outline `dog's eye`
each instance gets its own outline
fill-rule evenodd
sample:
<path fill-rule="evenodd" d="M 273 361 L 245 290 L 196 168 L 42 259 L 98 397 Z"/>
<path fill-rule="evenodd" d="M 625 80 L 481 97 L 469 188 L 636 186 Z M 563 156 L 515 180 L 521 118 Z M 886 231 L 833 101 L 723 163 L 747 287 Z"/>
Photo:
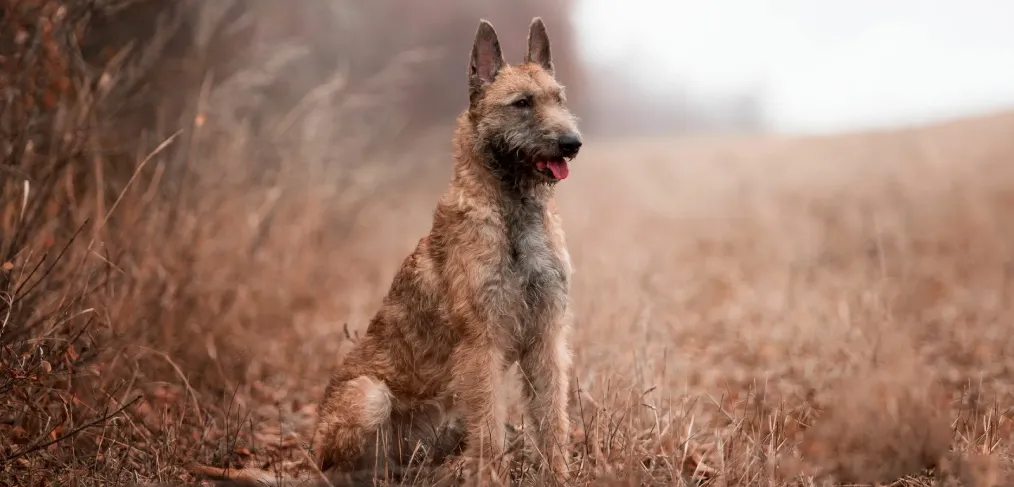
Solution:
<path fill-rule="evenodd" d="M 527 108 L 531 106 L 530 100 L 526 98 L 521 98 L 513 103 L 514 106 L 520 108 Z"/>

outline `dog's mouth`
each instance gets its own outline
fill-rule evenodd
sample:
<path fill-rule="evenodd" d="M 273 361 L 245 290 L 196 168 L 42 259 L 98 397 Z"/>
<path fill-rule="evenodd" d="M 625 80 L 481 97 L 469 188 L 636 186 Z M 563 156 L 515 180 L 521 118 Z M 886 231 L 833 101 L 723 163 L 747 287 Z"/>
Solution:
<path fill-rule="evenodd" d="M 540 160 L 536 161 L 536 169 L 542 174 L 555 180 L 561 180 L 566 179 L 569 174 L 569 170 L 568 161 L 563 157 L 544 160 Z"/>

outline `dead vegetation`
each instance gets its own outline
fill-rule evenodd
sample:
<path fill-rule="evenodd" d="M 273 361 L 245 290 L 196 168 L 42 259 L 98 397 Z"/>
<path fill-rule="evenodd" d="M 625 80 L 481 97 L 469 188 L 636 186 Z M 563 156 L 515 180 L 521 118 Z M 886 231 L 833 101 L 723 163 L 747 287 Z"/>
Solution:
<path fill-rule="evenodd" d="M 401 109 L 427 91 L 413 83 L 433 70 L 465 77 L 438 49 L 406 49 L 413 33 L 388 44 L 360 45 L 365 24 L 338 30 L 339 20 L 373 17 L 355 2 L 317 2 L 284 18 L 274 2 L 179 4 L 167 9 L 149 1 L 7 1 L 0 19 L 0 155 L 0 483 L 8 485 L 107 485 L 193 482 L 187 463 L 308 475 L 306 448 L 327 374 L 375 309 L 401 259 L 428 226 L 433 203 L 449 170 L 449 128 L 425 124 L 451 117 L 458 105 Z M 1014 206 L 1012 116 L 1000 115 L 918 130 L 801 140 L 589 140 L 572 179 L 560 187 L 561 205 L 575 266 L 576 335 L 571 468 L 577 485 L 816 485 L 828 480 L 905 485 L 1009 485 L 1014 397 L 1011 266 L 1014 261 L 1014 230 L 1004 224 Z M 489 16 L 497 24 L 526 26 L 534 6 Z M 465 45 L 479 14 L 462 8 Z M 370 2 L 383 14 L 398 2 Z"/>

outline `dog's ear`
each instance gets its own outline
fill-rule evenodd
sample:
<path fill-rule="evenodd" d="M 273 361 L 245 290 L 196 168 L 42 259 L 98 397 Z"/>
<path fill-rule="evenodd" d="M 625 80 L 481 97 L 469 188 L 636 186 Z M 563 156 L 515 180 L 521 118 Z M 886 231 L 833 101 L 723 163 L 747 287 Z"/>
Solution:
<path fill-rule="evenodd" d="M 531 21 L 528 37 L 527 50 L 525 58 L 525 63 L 536 63 L 549 73 L 554 75 L 554 66 L 552 60 L 550 42 L 545 25 L 540 17 L 536 17 Z"/>
<path fill-rule="evenodd" d="M 477 92 L 485 85 L 493 81 L 498 73 L 505 63 L 497 35 L 491 23 L 485 20 L 481 20 L 476 33 L 471 55 L 469 67 L 469 85 L 473 94 Z"/>

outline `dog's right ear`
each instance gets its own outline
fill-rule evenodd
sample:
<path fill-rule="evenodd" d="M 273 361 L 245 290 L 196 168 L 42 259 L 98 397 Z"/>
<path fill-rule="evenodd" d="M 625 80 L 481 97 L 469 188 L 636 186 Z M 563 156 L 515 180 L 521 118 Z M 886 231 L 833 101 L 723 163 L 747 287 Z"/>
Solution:
<path fill-rule="evenodd" d="M 473 97 L 480 92 L 485 85 L 493 81 L 498 73 L 505 63 L 497 35 L 492 25 L 487 20 L 480 20 L 479 26 L 475 36 L 469 66 L 469 79 L 470 93 Z"/>

